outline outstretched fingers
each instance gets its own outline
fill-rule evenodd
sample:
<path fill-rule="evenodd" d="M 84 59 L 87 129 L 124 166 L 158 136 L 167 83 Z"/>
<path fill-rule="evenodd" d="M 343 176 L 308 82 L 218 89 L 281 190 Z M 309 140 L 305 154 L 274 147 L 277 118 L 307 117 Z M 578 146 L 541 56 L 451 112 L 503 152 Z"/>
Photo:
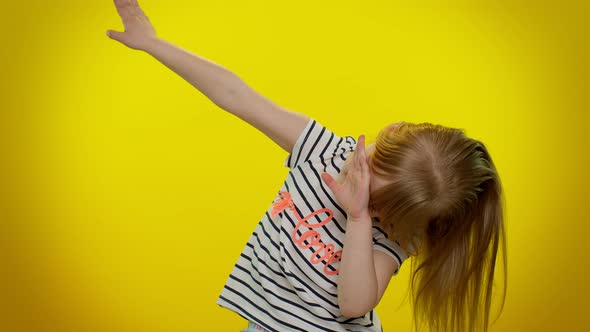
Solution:
<path fill-rule="evenodd" d="M 141 15 L 143 12 L 139 6 L 137 0 L 114 0 L 115 6 L 119 14 L 122 18 L 132 18 L 130 17 Z"/>
<path fill-rule="evenodd" d="M 132 16 L 131 11 L 131 4 L 129 0 L 114 0 L 114 3 L 117 11 L 121 18 L 125 19 L 130 17 Z"/>

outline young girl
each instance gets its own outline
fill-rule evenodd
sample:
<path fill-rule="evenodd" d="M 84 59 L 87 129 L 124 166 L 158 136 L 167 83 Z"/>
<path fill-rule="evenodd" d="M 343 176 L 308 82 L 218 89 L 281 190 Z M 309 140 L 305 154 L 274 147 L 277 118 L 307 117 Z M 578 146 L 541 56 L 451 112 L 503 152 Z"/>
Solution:
<path fill-rule="evenodd" d="M 425 123 L 396 122 L 382 129 L 374 142 L 366 146 L 364 137 L 339 136 L 318 122 L 302 114 L 284 109 L 256 92 L 236 75 L 223 67 L 161 39 L 135 0 L 114 0 L 126 32 L 107 31 L 108 36 L 131 48 L 148 53 L 192 84 L 218 106 L 254 126 L 289 153 L 283 164 L 291 169 L 280 190 L 251 235 L 217 300 L 218 305 L 234 311 L 249 321 L 248 331 L 383 331 L 375 309 L 392 278 L 397 274 L 403 262 L 412 255 L 410 285 L 416 330 L 424 325 L 431 331 L 487 331 L 496 258 L 500 244 L 506 268 L 505 233 L 503 219 L 501 183 L 496 169 L 483 143 L 465 136 L 462 130 Z"/>

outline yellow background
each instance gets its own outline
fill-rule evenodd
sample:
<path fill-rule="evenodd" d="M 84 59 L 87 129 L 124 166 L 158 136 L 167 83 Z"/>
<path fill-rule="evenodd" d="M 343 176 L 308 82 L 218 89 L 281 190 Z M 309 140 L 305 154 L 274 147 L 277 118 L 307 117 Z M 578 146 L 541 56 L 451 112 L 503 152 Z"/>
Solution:
<path fill-rule="evenodd" d="M 198 91 L 146 53 L 129 49 L 104 35 L 107 29 L 123 29 L 112 1 L 3 1 L 0 13 L 2 74 L 0 129 L 0 331 L 239 331 L 247 321 L 214 303 L 243 246 L 284 180 L 288 169 L 282 166 L 287 153 L 252 127 L 220 109 Z M 505 188 L 509 262 L 508 295 L 504 313 L 490 331 L 588 331 L 588 241 L 588 140 L 588 4 L 569 2 L 470 2 L 446 4 L 430 0 L 411 7 L 407 1 L 179 1 L 140 1 L 160 36 L 231 69 L 258 91 L 287 108 L 308 114 L 342 136 L 365 134 L 370 141 L 383 126 L 396 121 L 431 122 L 466 129 L 467 135 L 484 141 L 498 167 Z M 403 302 L 409 275 L 406 263 L 378 307 L 386 331 L 410 331 L 410 307 Z"/>

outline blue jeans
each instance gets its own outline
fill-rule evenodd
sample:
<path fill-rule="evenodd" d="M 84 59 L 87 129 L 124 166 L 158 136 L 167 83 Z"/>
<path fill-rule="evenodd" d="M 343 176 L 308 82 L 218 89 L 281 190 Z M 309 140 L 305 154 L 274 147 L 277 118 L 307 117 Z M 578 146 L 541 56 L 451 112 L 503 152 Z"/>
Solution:
<path fill-rule="evenodd" d="M 253 322 L 249 321 L 248 328 L 245 330 L 240 331 L 242 332 L 269 332 L 259 325 Z"/>

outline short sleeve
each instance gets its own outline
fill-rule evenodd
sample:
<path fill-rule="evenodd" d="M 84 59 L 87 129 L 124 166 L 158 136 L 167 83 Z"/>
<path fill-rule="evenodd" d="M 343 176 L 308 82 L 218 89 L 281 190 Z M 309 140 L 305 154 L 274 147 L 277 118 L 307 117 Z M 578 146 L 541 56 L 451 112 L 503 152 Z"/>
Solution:
<path fill-rule="evenodd" d="M 399 263 L 399 267 L 394 272 L 392 276 L 394 276 L 398 274 L 402 264 L 408 257 L 407 253 L 400 247 L 398 243 L 387 238 L 387 234 L 380 228 L 376 222 L 373 222 L 373 249 L 381 251 L 389 255 Z"/>
<path fill-rule="evenodd" d="M 321 160 L 326 160 L 333 157 L 338 154 L 352 151 L 357 141 L 351 136 L 342 137 L 336 134 L 314 119 L 310 119 L 306 126 L 302 131 L 298 137 L 292 151 L 287 157 L 284 162 L 284 166 L 292 169 L 310 160 L 320 161 Z"/>

